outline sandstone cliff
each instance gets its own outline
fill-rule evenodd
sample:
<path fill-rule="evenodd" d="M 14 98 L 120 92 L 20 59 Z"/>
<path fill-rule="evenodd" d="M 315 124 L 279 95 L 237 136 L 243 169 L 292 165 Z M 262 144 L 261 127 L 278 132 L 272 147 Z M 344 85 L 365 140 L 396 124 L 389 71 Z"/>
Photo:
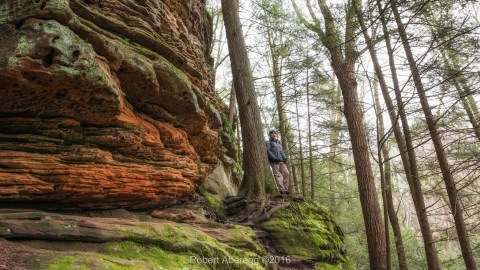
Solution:
<path fill-rule="evenodd" d="M 213 76 L 208 49 L 210 45 L 210 27 L 204 4 L 200 1 L 62 0 L 9 0 L 0 2 L 0 159 L 0 201 L 45 203 L 54 202 L 55 207 L 109 208 L 114 207 L 141 208 L 172 203 L 189 194 L 212 170 L 217 161 L 220 146 L 221 116 L 216 108 L 220 107 L 213 89 Z"/>

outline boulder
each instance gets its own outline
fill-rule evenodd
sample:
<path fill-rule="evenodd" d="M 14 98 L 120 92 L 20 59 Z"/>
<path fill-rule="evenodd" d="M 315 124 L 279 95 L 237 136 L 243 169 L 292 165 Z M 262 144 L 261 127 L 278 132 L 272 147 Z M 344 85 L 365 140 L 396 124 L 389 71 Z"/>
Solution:
<path fill-rule="evenodd" d="M 343 231 L 335 222 L 333 218 L 325 207 L 315 202 L 307 201 L 295 201 L 291 200 L 290 207 L 275 212 L 271 218 L 258 226 L 269 234 L 265 239 L 266 243 L 273 251 L 280 265 L 287 265 L 293 261 L 300 261 L 306 264 L 310 263 L 311 267 L 317 269 L 329 269 L 334 270 L 349 269 L 353 269 L 353 264 L 346 254 L 346 248 Z M 289 257 L 289 262 L 284 259 Z"/>

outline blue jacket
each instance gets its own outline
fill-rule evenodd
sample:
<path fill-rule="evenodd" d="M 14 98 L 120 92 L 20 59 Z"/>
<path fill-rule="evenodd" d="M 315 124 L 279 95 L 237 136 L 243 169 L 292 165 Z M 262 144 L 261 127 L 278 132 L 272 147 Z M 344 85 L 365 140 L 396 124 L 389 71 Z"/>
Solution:
<path fill-rule="evenodd" d="M 288 161 L 284 153 L 281 145 L 278 140 L 274 141 L 270 139 L 271 140 L 266 141 L 266 144 L 268 156 L 269 161 L 275 163 L 284 162 Z"/>

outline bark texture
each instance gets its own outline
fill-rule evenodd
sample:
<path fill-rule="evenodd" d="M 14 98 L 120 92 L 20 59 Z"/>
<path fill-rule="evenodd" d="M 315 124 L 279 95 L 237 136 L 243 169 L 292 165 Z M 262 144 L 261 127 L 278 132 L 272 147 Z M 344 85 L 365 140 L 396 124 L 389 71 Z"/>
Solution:
<path fill-rule="evenodd" d="M 245 43 L 238 11 L 238 1 L 222 0 L 222 8 L 233 75 L 234 86 L 237 99 L 241 128 L 243 151 L 243 158 L 244 178 L 239 192 L 244 192 L 246 197 L 250 199 L 258 198 L 265 199 L 267 193 L 273 193 L 276 189 L 269 167 L 266 149 L 262 132 L 263 128 L 261 122 L 260 110 L 258 104 Z"/>

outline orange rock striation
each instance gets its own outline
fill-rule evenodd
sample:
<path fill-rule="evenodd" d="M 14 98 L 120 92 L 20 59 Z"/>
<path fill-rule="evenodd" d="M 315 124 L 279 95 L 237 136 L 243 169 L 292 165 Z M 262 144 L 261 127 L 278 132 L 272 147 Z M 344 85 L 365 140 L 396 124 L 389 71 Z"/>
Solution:
<path fill-rule="evenodd" d="M 198 184 L 210 173 L 217 162 L 221 141 L 222 120 L 217 109 L 220 105 L 213 89 L 213 73 L 209 52 L 211 32 L 204 1 L 194 0 L 181 1 L 165 0 L 8 0 L 0 3 L 0 201 L 43 203 L 60 208 L 66 205 L 85 208 L 140 208 L 171 204 L 192 193 Z"/>

